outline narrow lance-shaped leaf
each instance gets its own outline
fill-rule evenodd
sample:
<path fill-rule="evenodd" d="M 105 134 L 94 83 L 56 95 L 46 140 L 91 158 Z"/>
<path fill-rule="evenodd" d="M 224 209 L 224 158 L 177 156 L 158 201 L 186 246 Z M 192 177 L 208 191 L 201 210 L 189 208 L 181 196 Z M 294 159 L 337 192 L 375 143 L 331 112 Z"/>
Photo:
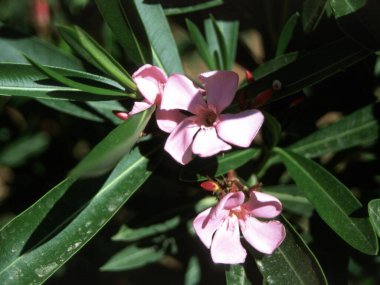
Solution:
<path fill-rule="evenodd" d="M 306 285 L 316 285 L 327 284 L 326 278 L 317 260 L 314 255 L 299 235 L 285 218 L 283 216 L 280 221 L 286 226 L 286 238 L 278 248 L 270 255 L 263 255 L 255 257 L 258 268 L 261 272 L 266 282 L 270 284 L 283 284 Z"/>
<path fill-rule="evenodd" d="M 244 266 L 239 264 L 235 264 L 233 265 L 229 265 L 227 269 L 226 267 L 225 273 L 226 277 L 226 284 L 229 285 L 251 285 L 251 283 L 248 279 L 246 274 Z"/>
<path fill-rule="evenodd" d="M 137 97 L 135 93 L 128 94 L 121 91 L 97 87 L 79 82 L 66 77 L 52 69 L 48 67 L 43 66 L 37 63 L 30 59 L 28 59 L 30 63 L 40 71 L 48 76 L 53 79 L 69 87 L 86 92 L 91 94 L 100 95 L 122 96 L 134 98 Z"/>
<path fill-rule="evenodd" d="M 54 100 L 96 101 L 125 98 L 128 95 L 123 91 L 121 86 L 116 82 L 110 79 L 89 73 L 66 69 L 49 67 L 49 69 L 54 71 L 65 77 L 76 78 L 87 81 L 92 81 L 97 84 L 109 86 L 110 90 L 116 90 L 115 93 L 121 93 L 118 95 L 99 95 L 89 94 L 78 89 L 70 87 L 62 86 L 58 84 L 52 84 L 50 78 L 46 75 L 40 72 L 31 65 L 6 63 L 0 63 L 0 80 L 2 84 L 0 86 L 0 96 L 16 96 Z"/>
<path fill-rule="evenodd" d="M 212 70 L 216 69 L 216 65 L 214 60 L 208 49 L 208 45 L 202 34 L 198 28 L 193 22 L 188 19 L 186 19 L 186 23 L 189 34 L 200 56 L 203 60 L 210 70 Z"/>
<path fill-rule="evenodd" d="M 167 74 L 178 73 L 183 73 L 182 64 L 179 55 L 178 50 L 169 26 L 162 8 L 160 4 L 145 3 L 147 1 L 139 0 L 133 0 L 136 6 L 138 13 L 142 20 L 153 52 L 153 57 L 154 63 L 166 71 Z"/>
<path fill-rule="evenodd" d="M 197 158 L 184 167 L 180 177 L 181 181 L 199 181 L 206 180 L 210 177 L 214 177 L 219 176 L 225 174 L 229 171 L 237 168 L 247 163 L 251 160 L 255 158 L 260 154 L 260 150 L 257 148 L 248 148 L 250 149 L 237 150 L 233 151 L 211 158 L 206 159 L 204 158 Z"/>
<path fill-rule="evenodd" d="M 378 16 L 380 12 L 380 5 L 379 1 L 373 0 L 330 0 L 329 2 L 338 25 L 342 30 L 345 33 L 360 44 L 374 51 L 378 50 L 380 47 L 380 29 L 378 23 Z"/>
<path fill-rule="evenodd" d="M 294 144 L 290 145 L 287 149 L 310 158 L 316 157 L 330 152 L 334 152 L 360 145 L 362 145 L 374 142 L 378 139 L 380 128 L 378 119 L 376 118 L 377 114 L 378 105 L 369 105 L 358 110 L 329 126 L 321 129 L 302 139 Z"/>
<path fill-rule="evenodd" d="M 21 284 L 41 284 L 45 281 L 87 243 L 112 217 L 118 210 L 135 192 L 150 175 L 152 166 L 148 158 L 135 149 L 122 160 L 115 170 L 119 174 L 110 181 L 107 181 L 95 196 L 83 200 L 83 204 L 78 206 L 78 211 L 72 215 L 72 220 L 67 220 L 60 224 L 56 225 L 52 232 L 46 232 L 32 248 L 24 253 L 23 248 L 28 239 L 37 231 L 46 231 L 46 229 L 38 228 L 40 224 L 45 222 L 58 206 L 63 207 L 60 203 L 73 203 L 71 195 L 84 195 L 83 186 L 68 193 L 62 187 L 54 188 L 27 210 L 12 221 L 0 232 L 2 247 L 9 248 L 6 253 L 11 253 L 11 258 L 3 252 L 1 260 L 0 275 L 0 283 L 12 285 Z M 67 199 L 62 200 L 63 193 Z M 15 229 L 19 234 L 14 236 Z M 23 234 L 20 234 L 19 230 L 23 230 Z"/>
<path fill-rule="evenodd" d="M 146 63 L 152 63 L 152 58 L 151 47 L 141 19 L 137 11 L 134 1 L 122 1 L 125 5 L 124 7 L 119 0 L 95 0 L 99 10 L 108 25 L 111 29 L 117 40 L 123 47 L 129 59 L 137 65 L 142 65 Z"/>
<path fill-rule="evenodd" d="M 281 82 L 281 89 L 273 93 L 272 99 L 268 103 L 278 100 L 295 93 L 309 86 L 314 85 L 323 80 L 330 77 L 369 56 L 371 52 L 363 48 L 348 38 L 342 38 L 310 52 L 291 63 L 268 75 L 241 89 L 240 91 L 246 91 L 249 96 L 255 96 L 261 92 L 271 87 L 275 79 Z"/>
<path fill-rule="evenodd" d="M 329 1 L 327 0 L 306 0 L 303 5 L 302 14 L 301 12 L 302 17 L 303 29 L 306 34 L 310 33 L 315 30 L 319 23 L 322 17 L 325 12 L 325 8 Z"/>
<path fill-rule="evenodd" d="M 173 229 L 179 225 L 180 221 L 180 216 L 175 217 L 170 219 L 162 223 L 152 225 L 135 229 L 133 229 L 125 225 L 120 228 L 117 234 L 112 237 L 112 240 L 117 241 L 124 241 L 129 242 L 139 240 L 151 236 L 161 234 L 168 231 Z"/>
<path fill-rule="evenodd" d="M 14 261 L 22 253 L 27 241 L 31 239 L 40 224 L 44 222 L 45 218 L 55 205 L 60 201 L 76 180 L 74 176 L 70 176 L 48 192 L 45 196 L 10 222 L 0 230 L 0 248 L 3 248 L 0 252 L 0 271 L 2 271 Z M 84 170 L 88 169 L 80 165 L 91 164 L 95 155 L 100 162 L 107 158 L 108 153 L 118 149 L 123 149 L 127 154 L 134 145 L 141 130 L 141 124 L 139 120 L 145 121 L 149 110 L 132 117 L 123 124 L 117 128 L 94 148 L 82 161 L 79 165 Z M 120 167 L 115 169 L 113 173 L 119 173 L 121 168 L 126 165 L 122 163 Z M 62 219 L 62 212 L 58 214 Z M 48 237 L 52 233 L 46 233 Z M 17 231 L 17 235 L 13 234 Z"/>
<path fill-rule="evenodd" d="M 376 233 L 377 233 L 378 237 L 380 237 L 380 199 L 374 199 L 369 202 L 368 207 L 369 214 L 370 220 L 373 226 Z"/>
<path fill-rule="evenodd" d="M 112 77 L 122 85 L 127 88 L 132 90 L 136 90 L 136 85 L 129 74 L 113 57 L 92 38 L 84 31 L 77 26 L 71 27 L 63 26 L 59 26 L 58 29 L 64 40 L 79 54 L 91 63 L 92 63 L 98 68 L 107 74 Z"/>
<path fill-rule="evenodd" d="M 287 49 L 289 44 L 293 37 L 295 30 L 296 27 L 299 22 L 300 14 L 297 12 L 291 16 L 286 23 L 280 35 L 276 51 L 276 57 L 277 57 L 285 53 L 286 49 Z"/>
<path fill-rule="evenodd" d="M 40 63 L 40 64 L 82 71 L 84 70 L 80 60 L 69 54 L 64 53 L 61 49 L 51 44 L 36 37 L 28 37 L 26 38 L 0 38 L 0 50 L 2 51 L 0 54 L 0 62 L 19 63 L 27 64 L 28 62 L 23 55 L 25 55 Z"/>
<path fill-rule="evenodd" d="M 109 134 L 100 144 L 96 145 L 93 149 L 73 170 L 70 174 L 77 176 L 95 176 L 103 174 L 111 169 L 120 158 L 130 151 L 130 150 L 137 141 L 148 122 L 154 110 L 154 106 L 152 108 L 133 116 L 127 120 L 121 125 L 111 132 Z"/>
<path fill-rule="evenodd" d="M 164 9 L 165 14 L 169 16 L 170 15 L 176 15 L 194 12 L 198 11 L 215 7 L 223 4 L 223 0 L 210 0 L 212 1 L 203 2 L 198 4 L 194 4 L 190 6 L 179 7 L 167 8 Z"/>
<path fill-rule="evenodd" d="M 294 180 L 299 188 L 305 192 L 305 195 L 312 204 L 319 215 L 343 240 L 356 249 L 367 254 L 377 254 L 378 248 L 378 242 L 368 217 L 360 215 L 358 211 L 362 209 L 362 205 L 348 189 L 332 175 L 316 163 L 295 153 L 278 148 L 274 150 L 279 154 L 281 159 L 284 163 L 290 175 Z"/>
<path fill-rule="evenodd" d="M 108 260 L 106 264 L 105 264 L 99 269 L 102 271 L 116 271 L 129 270 L 139 268 L 151 263 L 159 261 L 163 257 L 165 253 L 163 249 L 160 249 L 155 246 L 140 248 L 134 245 L 131 245 L 117 253 Z"/>

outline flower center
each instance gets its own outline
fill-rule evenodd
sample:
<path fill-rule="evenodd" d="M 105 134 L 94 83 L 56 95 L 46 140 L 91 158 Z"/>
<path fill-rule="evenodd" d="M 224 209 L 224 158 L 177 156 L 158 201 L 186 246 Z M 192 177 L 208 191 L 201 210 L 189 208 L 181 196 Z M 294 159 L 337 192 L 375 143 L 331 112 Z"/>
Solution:
<path fill-rule="evenodd" d="M 214 112 L 210 110 L 211 111 L 208 111 L 205 115 L 204 121 L 204 125 L 208 127 L 213 126 L 213 125 L 215 122 L 217 118 L 217 116 Z"/>
<path fill-rule="evenodd" d="M 214 107 L 212 106 L 208 106 L 208 108 L 206 108 L 202 107 L 198 114 L 199 121 L 199 124 L 205 127 L 211 127 L 215 125 L 215 123 L 218 119 L 218 115 Z"/>

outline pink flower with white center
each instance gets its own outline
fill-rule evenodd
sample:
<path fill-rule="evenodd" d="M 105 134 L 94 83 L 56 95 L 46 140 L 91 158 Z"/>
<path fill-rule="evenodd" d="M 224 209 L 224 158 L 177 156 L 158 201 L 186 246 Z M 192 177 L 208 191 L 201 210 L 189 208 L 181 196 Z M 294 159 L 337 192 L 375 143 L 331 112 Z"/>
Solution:
<path fill-rule="evenodd" d="M 211 71 L 199 75 L 199 79 L 205 90 L 205 100 L 203 95 L 204 91 L 194 86 L 193 82 L 183 75 L 177 74 L 170 76 L 166 84 L 161 104 L 161 109 L 169 110 L 180 109 L 194 114 L 187 117 L 174 128 L 167 140 L 165 146 L 165 150 L 170 153 L 175 160 L 182 164 L 187 164 L 192 158 L 193 153 L 201 157 L 207 157 L 231 149 L 231 144 L 242 147 L 248 147 L 258 132 L 263 122 L 264 118 L 262 114 L 259 110 L 248 110 L 235 114 L 220 114 L 224 109 L 231 104 L 238 86 L 238 75 L 230 71 Z"/>
<path fill-rule="evenodd" d="M 169 133 L 186 117 L 178 110 L 163 110 L 160 106 L 165 86 L 168 79 L 164 71 L 157 67 L 147 64 L 138 69 L 132 76 L 133 79 L 136 84 L 139 91 L 144 98 L 144 100 L 140 102 L 135 102 L 133 108 L 127 115 L 133 115 L 149 108 L 154 104 L 157 106 L 156 111 L 156 116 L 157 124 L 161 130 Z"/>
<path fill-rule="evenodd" d="M 247 254 L 240 241 L 240 231 L 247 242 L 258 251 L 267 254 L 272 254 L 277 247 L 281 244 L 284 239 L 286 234 L 285 227 L 278 220 L 265 221 L 261 221 L 255 218 L 271 219 L 279 215 L 282 210 L 282 204 L 278 199 L 270 195 L 256 191 L 252 191 L 247 202 L 245 202 L 245 196 L 243 192 L 232 192 L 225 195 L 216 206 L 208 209 L 200 213 L 193 222 L 193 225 L 196 233 L 206 247 L 211 249 L 211 254 L 212 260 L 216 263 L 233 264 L 244 263 Z"/>

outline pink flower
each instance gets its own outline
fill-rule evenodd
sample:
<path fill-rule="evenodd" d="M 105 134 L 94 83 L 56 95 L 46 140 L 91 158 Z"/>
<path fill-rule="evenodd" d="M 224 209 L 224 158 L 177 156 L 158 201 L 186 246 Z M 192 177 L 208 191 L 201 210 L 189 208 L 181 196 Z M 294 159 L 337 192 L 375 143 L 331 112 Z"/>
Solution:
<path fill-rule="evenodd" d="M 237 114 L 220 114 L 224 109 L 231 104 L 238 86 L 238 77 L 236 73 L 228 71 L 213 71 L 200 74 L 199 79 L 205 90 L 205 100 L 202 95 L 203 91 L 193 85 L 191 80 L 180 74 L 175 74 L 169 77 L 166 84 L 161 104 L 161 108 L 167 110 L 179 109 L 189 112 L 193 115 L 187 117 L 174 128 L 167 140 L 165 146 L 165 150 L 170 153 L 172 157 L 180 163 L 187 164 L 192 158 L 193 153 L 201 157 L 207 157 L 231 149 L 231 144 L 242 147 L 248 147 L 261 127 L 264 118 L 261 112 L 257 110 L 247 110 Z"/>
<path fill-rule="evenodd" d="M 252 190 L 249 200 L 245 202 L 245 196 L 243 192 L 232 192 L 225 195 L 215 207 L 207 209 L 198 215 L 193 222 L 196 233 L 207 248 L 211 248 L 211 257 L 215 263 L 235 264 L 244 262 L 247 254 L 240 241 L 240 230 L 247 242 L 257 250 L 266 254 L 271 254 L 281 244 L 285 237 L 286 232 L 284 227 L 280 222 L 275 220 L 269 221 L 261 221 L 255 218 L 262 218 L 266 219 L 278 216 L 282 210 L 281 202 L 276 198 L 270 195 Z"/>
<path fill-rule="evenodd" d="M 156 111 L 156 116 L 157 124 L 161 130 L 169 133 L 186 117 L 178 110 L 162 110 L 160 106 L 165 86 L 168 79 L 164 71 L 157 67 L 147 64 L 138 69 L 132 76 L 133 79 L 136 84 L 139 91 L 144 98 L 144 100 L 140 102 L 135 102 L 133 108 L 127 115 L 133 115 L 149 108 L 156 103 L 157 108 Z"/>

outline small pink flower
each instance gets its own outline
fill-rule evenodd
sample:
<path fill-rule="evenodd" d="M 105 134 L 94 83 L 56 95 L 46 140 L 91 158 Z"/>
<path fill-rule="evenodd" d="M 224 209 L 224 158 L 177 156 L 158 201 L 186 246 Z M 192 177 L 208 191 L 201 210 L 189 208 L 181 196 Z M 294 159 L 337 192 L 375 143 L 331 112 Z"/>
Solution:
<path fill-rule="evenodd" d="M 140 102 L 135 102 L 133 107 L 128 115 L 130 116 L 145 110 L 156 104 L 157 107 L 156 112 L 156 116 L 157 124 L 161 130 L 169 133 L 186 117 L 178 110 L 163 110 L 160 106 L 165 86 L 168 79 L 164 71 L 157 67 L 147 64 L 138 69 L 132 76 L 133 79 L 136 84 L 139 91 L 144 98 L 144 100 Z"/>
<path fill-rule="evenodd" d="M 247 242 L 257 250 L 266 254 L 271 254 L 281 244 L 284 239 L 286 234 L 284 226 L 280 222 L 275 220 L 269 221 L 261 221 L 255 218 L 271 219 L 279 215 L 282 210 L 281 202 L 276 198 L 270 195 L 252 190 L 249 200 L 245 203 L 245 196 L 243 192 L 232 192 L 225 195 L 216 206 L 208 209 L 199 214 L 192 223 L 196 233 L 207 248 L 211 248 L 211 257 L 215 263 L 235 264 L 244 262 L 247 254 L 240 241 L 240 231 Z"/>
<path fill-rule="evenodd" d="M 167 140 L 165 146 L 165 150 L 171 154 L 174 159 L 183 164 L 187 164 L 192 158 L 193 153 L 201 157 L 207 157 L 231 149 L 230 144 L 242 147 L 248 147 L 261 127 L 264 118 L 261 112 L 257 110 L 247 110 L 237 114 L 220 114 L 224 109 L 231 104 L 238 86 L 238 77 L 236 73 L 228 71 L 213 71 L 200 74 L 199 78 L 205 90 L 205 99 L 203 95 L 204 91 L 195 87 L 191 80 L 184 76 L 179 74 L 175 74 L 170 76 L 166 84 L 163 98 L 161 104 L 162 109 L 169 110 L 180 109 L 194 114 L 187 117 L 174 128 Z"/>

